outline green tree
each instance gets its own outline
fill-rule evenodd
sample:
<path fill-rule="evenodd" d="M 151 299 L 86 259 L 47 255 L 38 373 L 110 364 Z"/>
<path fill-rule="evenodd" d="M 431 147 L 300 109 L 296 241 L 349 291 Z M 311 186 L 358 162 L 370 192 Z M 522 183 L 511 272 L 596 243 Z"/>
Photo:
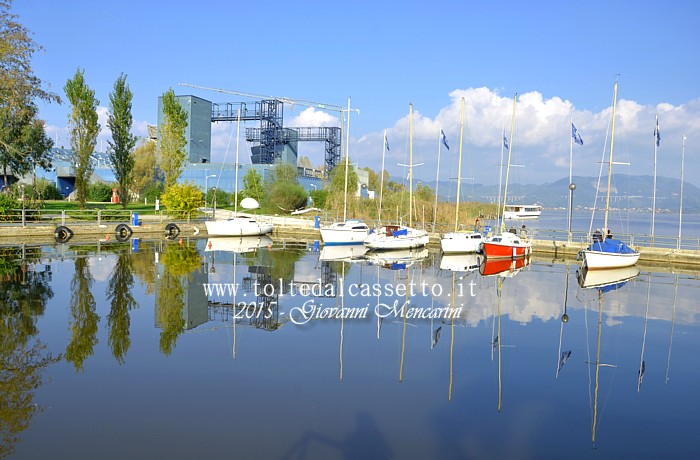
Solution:
<path fill-rule="evenodd" d="M 121 74 L 114 84 L 114 89 L 110 96 L 110 112 L 107 123 L 112 133 L 112 141 L 108 142 L 111 148 L 109 156 L 118 186 L 118 192 L 121 205 L 125 210 L 129 202 L 131 189 L 133 181 L 134 158 L 132 152 L 136 143 L 136 137 L 130 132 L 133 123 L 132 108 L 133 95 L 129 87 L 126 83 L 126 75 Z"/>
<path fill-rule="evenodd" d="M 44 121 L 36 118 L 25 127 L 25 134 L 24 139 L 26 146 L 28 159 L 30 164 L 26 166 L 32 167 L 33 179 L 33 189 L 37 189 L 36 167 L 47 169 L 51 167 L 50 151 L 54 144 L 52 139 L 46 135 Z"/>
<path fill-rule="evenodd" d="M 131 293 L 134 281 L 131 255 L 126 253 L 120 253 L 108 284 L 106 295 L 111 304 L 111 308 L 108 317 L 108 343 L 117 362 L 122 364 L 131 344 L 130 335 L 130 310 L 137 308 L 138 304 Z"/>
<path fill-rule="evenodd" d="M 345 160 L 344 160 L 331 171 L 329 178 L 328 189 L 329 193 L 327 198 L 326 203 L 331 209 L 340 210 L 344 208 L 346 198 L 345 191 Z M 358 176 L 352 164 L 348 164 L 347 185 L 347 200 L 350 204 L 355 201 L 355 197 L 358 189 Z"/>
<path fill-rule="evenodd" d="M 186 158 L 186 153 L 185 149 L 186 141 L 185 132 L 187 125 L 187 113 L 175 96 L 174 92 L 171 88 L 163 94 L 162 98 L 163 112 L 164 117 L 161 125 L 160 140 L 159 165 L 164 174 L 165 184 L 166 188 L 175 184 L 183 171 Z"/>
<path fill-rule="evenodd" d="M 133 173 L 133 189 L 137 194 L 142 195 L 147 187 L 157 180 L 156 142 L 146 140 L 136 147 L 133 153 L 134 162 Z"/>
<path fill-rule="evenodd" d="M 184 296 L 186 291 L 186 287 L 191 280 L 191 273 L 200 268 L 200 254 L 194 245 L 185 244 L 183 245 L 171 244 L 166 247 L 162 258 L 163 268 L 163 276 L 159 280 L 159 287 L 156 298 L 156 320 L 161 329 L 160 344 L 160 349 L 163 354 L 170 355 L 176 344 L 178 338 L 185 329 L 186 324 L 183 314 L 185 303 Z"/>
<path fill-rule="evenodd" d="M 66 350 L 65 357 L 68 362 L 72 363 L 77 371 L 82 371 L 84 367 L 84 361 L 94 353 L 94 348 L 98 341 L 97 337 L 99 318 L 96 312 L 96 302 L 91 290 L 93 280 L 86 257 L 75 257 L 75 273 L 71 283 L 72 294 L 70 304 L 71 317 L 70 325 L 72 336 Z"/>
<path fill-rule="evenodd" d="M 250 168 L 243 178 L 244 187 L 241 194 L 244 197 L 249 197 L 255 199 L 258 203 L 262 203 L 265 197 L 265 189 L 262 177 L 254 168 Z M 241 199 L 240 195 L 238 199 Z"/>
<path fill-rule="evenodd" d="M 27 171 L 31 165 L 31 160 L 28 155 L 26 127 L 36 122 L 38 110 L 34 101 L 38 99 L 48 102 L 60 102 L 60 97 L 42 88 L 43 83 L 34 73 L 31 63 L 34 53 L 44 49 L 31 38 L 31 32 L 16 20 L 17 16 L 11 13 L 12 0 L 0 0 L 0 164 L 5 172 L 5 185 L 7 185 L 7 167 L 19 172 Z"/>
<path fill-rule="evenodd" d="M 87 188 L 94 169 L 90 158 L 95 148 L 100 128 L 98 121 L 97 107 L 99 102 L 95 97 L 95 92 L 87 86 L 84 77 L 84 70 L 77 69 L 73 79 L 69 79 L 63 89 L 71 105 L 71 112 L 69 116 L 69 127 L 71 138 L 71 147 L 73 151 L 73 162 L 75 170 L 75 187 L 80 207 L 84 209 L 87 196 Z"/>
<path fill-rule="evenodd" d="M 202 190 L 196 186 L 191 182 L 186 182 L 182 184 L 176 184 L 169 186 L 161 196 L 161 201 L 170 213 L 180 217 L 185 217 L 196 212 L 198 208 L 204 206 L 204 196 Z"/>
<path fill-rule="evenodd" d="M 283 163 L 277 163 L 267 179 L 266 188 L 269 192 L 266 198 L 267 203 L 266 206 L 270 211 L 293 211 L 304 206 L 308 198 L 307 192 L 299 183 L 297 179 L 297 167 L 292 165 Z"/>

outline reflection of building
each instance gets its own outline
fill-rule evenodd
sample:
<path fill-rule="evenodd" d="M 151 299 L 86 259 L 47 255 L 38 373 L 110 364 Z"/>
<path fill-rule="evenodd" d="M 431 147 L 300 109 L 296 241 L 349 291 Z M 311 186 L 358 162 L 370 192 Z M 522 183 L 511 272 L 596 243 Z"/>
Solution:
<path fill-rule="evenodd" d="M 206 265 L 207 281 L 212 286 L 216 284 L 224 286 L 234 282 L 236 286 L 236 295 L 226 289 L 222 292 L 213 291 L 209 297 L 204 299 L 207 311 L 207 321 L 234 322 L 269 331 L 277 330 L 280 326 L 279 317 L 279 281 L 272 279 L 270 267 L 260 264 L 261 259 L 260 254 L 266 249 L 262 249 L 257 253 L 235 254 L 231 252 L 221 251 L 212 251 Z M 234 278 L 234 262 L 236 269 Z"/>
<path fill-rule="evenodd" d="M 185 329 L 190 330 L 209 321 L 207 309 L 207 298 L 204 292 L 203 284 L 207 282 L 207 275 L 203 266 L 188 275 L 178 277 L 180 281 L 184 286 L 182 317 L 185 322 Z M 155 289 L 156 305 L 159 305 L 159 300 L 163 294 L 161 286 L 161 283 L 165 275 L 165 268 L 163 264 L 156 264 L 156 284 Z M 156 327 L 161 327 L 156 316 L 155 321 Z M 157 310 L 153 313 L 157 315 Z"/>

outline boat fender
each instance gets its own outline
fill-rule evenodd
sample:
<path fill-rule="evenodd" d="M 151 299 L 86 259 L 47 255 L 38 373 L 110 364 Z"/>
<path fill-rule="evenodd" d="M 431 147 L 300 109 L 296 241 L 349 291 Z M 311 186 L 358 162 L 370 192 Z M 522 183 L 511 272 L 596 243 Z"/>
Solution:
<path fill-rule="evenodd" d="M 72 237 L 74 235 L 73 231 L 69 228 L 65 226 L 58 226 L 54 232 L 54 237 L 56 242 L 61 243 L 65 243 L 69 241 Z"/>
<path fill-rule="evenodd" d="M 116 227 L 115 232 L 116 240 L 119 242 L 124 242 L 128 240 L 132 235 L 133 231 L 128 225 L 124 224 L 120 224 Z"/>
<path fill-rule="evenodd" d="M 195 226 L 193 228 L 193 233 L 195 236 L 199 234 L 199 228 Z"/>
<path fill-rule="evenodd" d="M 175 238 L 180 234 L 180 230 L 178 226 L 177 225 L 173 223 L 168 223 L 165 228 L 165 232 L 166 238 L 174 239 Z"/>

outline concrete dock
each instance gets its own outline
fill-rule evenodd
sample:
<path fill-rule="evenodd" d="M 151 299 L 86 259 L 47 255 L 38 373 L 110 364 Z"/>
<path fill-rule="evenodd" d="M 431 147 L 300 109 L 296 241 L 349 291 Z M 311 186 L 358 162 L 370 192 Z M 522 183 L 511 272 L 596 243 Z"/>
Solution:
<path fill-rule="evenodd" d="M 133 226 L 128 222 L 104 222 L 99 225 L 94 222 L 66 222 L 65 224 L 74 234 L 69 242 L 109 241 L 117 239 L 116 229 L 119 224 L 127 224 L 133 232 L 130 238 L 142 238 L 149 239 L 166 237 L 166 225 L 173 223 L 179 228 L 180 232 L 177 237 L 207 237 L 206 228 L 203 221 L 193 221 L 189 222 L 180 220 L 154 221 L 145 219 L 139 226 Z M 21 244 L 56 244 L 56 239 L 54 235 L 58 225 L 28 225 L 23 227 L 19 224 L 0 225 L 0 245 Z M 667 266 L 671 265 L 690 268 L 700 266 L 700 251 L 651 247 L 639 247 L 641 254 L 639 265 Z M 307 240 L 320 239 L 320 230 L 315 228 L 313 219 L 280 216 L 264 216 L 274 224 L 273 237 L 286 238 L 295 237 Z M 539 239 L 533 239 L 533 256 L 551 259 L 575 259 L 578 252 L 586 246 L 584 243 Z M 430 247 L 439 247 L 440 237 L 439 233 L 430 233 Z"/>

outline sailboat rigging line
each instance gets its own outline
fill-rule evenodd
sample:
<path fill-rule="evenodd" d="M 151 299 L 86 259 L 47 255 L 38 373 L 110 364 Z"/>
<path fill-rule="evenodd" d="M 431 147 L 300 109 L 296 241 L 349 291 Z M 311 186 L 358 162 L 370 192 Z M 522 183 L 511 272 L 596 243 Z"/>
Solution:
<path fill-rule="evenodd" d="M 219 189 L 219 185 L 223 172 L 224 166 L 226 163 L 226 161 L 229 150 L 233 135 L 234 128 L 232 123 L 231 128 L 231 130 L 229 138 L 225 152 L 223 161 L 221 164 L 221 166 L 219 174 L 217 178 L 216 186 L 218 190 Z M 236 169 L 235 173 L 237 174 L 238 172 Z M 205 192 L 205 198 L 206 196 L 206 190 Z"/>
<path fill-rule="evenodd" d="M 600 165 L 596 190 L 593 206 L 593 212 L 591 213 L 591 217 L 588 234 L 587 235 L 587 240 L 590 240 L 593 232 L 593 229 L 592 229 L 599 196 L 601 180 L 602 180 L 602 174 L 603 166 L 607 149 L 607 144 L 610 132 L 611 124 L 610 126 L 611 121 L 609 119 L 606 129 L 606 135 L 605 140 L 602 151 Z"/>

